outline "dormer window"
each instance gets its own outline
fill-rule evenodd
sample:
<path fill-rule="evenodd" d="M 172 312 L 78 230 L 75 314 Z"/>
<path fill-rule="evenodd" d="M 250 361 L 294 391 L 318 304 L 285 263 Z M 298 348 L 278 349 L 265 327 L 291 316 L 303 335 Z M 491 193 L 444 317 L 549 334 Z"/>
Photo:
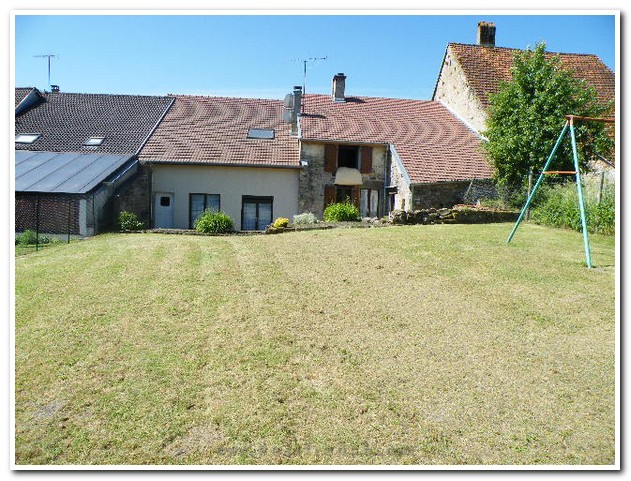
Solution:
<path fill-rule="evenodd" d="M 15 137 L 15 142 L 21 144 L 32 144 L 38 139 L 42 136 L 38 133 L 23 133 L 21 134 L 17 134 Z"/>
<path fill-rule="evenodd" d="M 251 128 L 248 132 L 248 138 L 255 139 L 275 139 L 275 133 L 274 129 L 269 129 Z"/>
<path fill-rule="evenodd" d="M 105 139 L 105 137 L 101 137 L 93 136 L 94 137 L 90 137 L 84 142 L 83 146 L 100 146 L 103 142 Z"/>

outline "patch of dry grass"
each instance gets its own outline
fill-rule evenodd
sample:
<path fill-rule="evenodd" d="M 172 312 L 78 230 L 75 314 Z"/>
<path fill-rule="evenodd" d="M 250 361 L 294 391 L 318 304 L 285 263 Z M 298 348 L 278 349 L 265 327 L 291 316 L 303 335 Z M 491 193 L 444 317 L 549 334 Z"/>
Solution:
<path fill-rule="evenodd" d="M 197 237 L 155 235 L 109 235 L 16 259 L 16 464 L 25 464 L 575 464 L 612 464 L 615 458 L 614 365 L 614 239 L 592 237 L 594 270 L 583 268 L 580 234 L 526 225 L 510 246 L 504 246 L 509 224 L 481 226 L 428 226 L 300 232 L 276 236 Z"/>

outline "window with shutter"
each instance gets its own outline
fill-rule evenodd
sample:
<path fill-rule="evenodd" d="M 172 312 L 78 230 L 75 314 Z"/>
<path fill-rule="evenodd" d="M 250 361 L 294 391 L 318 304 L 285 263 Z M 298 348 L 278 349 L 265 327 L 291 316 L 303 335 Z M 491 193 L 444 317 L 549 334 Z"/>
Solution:
<path fill-rule="evenodd" d="M 325 163 L 324 170 L 327 172 L 334 173 L 337 168 L 337 145 L 333 144 L 325 144 Z"/>
<path fill-rule="evenodd" d="M 326 185 L 324 189 L 324 206 L 325 208 L 329 205 L 336 202 L 336 186 L 334 185 Z"/>
<path fill-rule="evenodd" d="M 372 147 L 368 146 L 362 146 L 360 152 L 361 159 L 360 164 L 360 172 L 368 174 L 372 172 Z"/>

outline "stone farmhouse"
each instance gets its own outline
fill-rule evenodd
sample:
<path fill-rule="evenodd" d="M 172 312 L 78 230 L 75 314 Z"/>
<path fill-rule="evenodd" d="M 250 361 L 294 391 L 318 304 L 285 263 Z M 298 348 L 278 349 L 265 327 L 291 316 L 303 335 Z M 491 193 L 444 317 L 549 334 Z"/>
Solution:
<path fill-rule="evenodd" d="M 509 81 L 511 77 L 510 69 L 517 49 L 499 47 L 495 45 L 496 26 L 489 22 L 478 22 L 477 44 L 473 45 L 456 43 L 451 43 L 447 45 L 432 99 L 441 102 L 461 119 L 478 132 L 483 132 L 486 127 L 486 117 L 489 104 L 489 94 L 498 93 L 501 81 Z M 596 55 L 548 52 L 547 57 L 558 56 L 563 67 L 568 69 L 575 78 L 582 79 L 596 90 L 599 100 L 604 104 L 615 100 L 615 75 Z"/>
<path fill-rule="evenodd" d="M 496 92 L 500 81 L 509 79 L 514 49 L 494 47 L 495 26 L 481 21 L 478 27 L 478 45 L 448 44 L 432 100 L 395 99 L 349 95 L 344 73 L 333 76 L 331 95 L 304 94 L 298 86 L 282 100 L 170 95 L 164 97 L 82 94 L 44 93 L 28 88 L 15 90 L 16 142 L 16 231 L 37 227 L 52 232 L 61 228 L 54 219 L 71 219 L 69 231 L 78 235 L 92 235 L 124 209 L 136 213 L 147 227 L 189 229 L 204 209 L 219 209 L 233 217 L 236 230 L 262 230 L 276 218 L 312 211 L 320 219 L 327 204 L 348 199 L 358 206 L 363 217 L 383 217 L 395 209 L 413 210 L 431 207 L 450 207 L 465 200 L 472 202 L 492 191 L 491 170 L 481 149 L 489 93 Z M 563 64 L 596 88 L 604 102 L 615 98 L 615 75 L 596 57 L 592 55 L 560 54 Z"/>

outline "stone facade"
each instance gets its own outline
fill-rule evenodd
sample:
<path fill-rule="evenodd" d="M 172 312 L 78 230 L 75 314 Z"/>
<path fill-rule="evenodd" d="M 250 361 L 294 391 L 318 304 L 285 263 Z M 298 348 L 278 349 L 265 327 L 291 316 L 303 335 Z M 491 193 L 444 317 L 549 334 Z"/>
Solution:
<path fill-rule="evenodd" d="M 462 68 L 448 47 L 445 57 L 438 79 L 433 99 L 441 102 L 453 111 L 458 113 L 461 118 L 477 131 L 481 133 L 486 129 L 486 115 L 484 109 L 472 88 L 469 84 Z"/>
<path fill-rule="evenodd" d="M 413 186 L 412 205 L 410 210 L 416 210 L 430 208 L 452 207 L 454 205 L 463 203 L 465 195 L 469 189 L 472 181 L 461 181 L 459 182 L 445 182 L 429 184 L 418 184 Z"/>
<path fill-rule="evenodd" d="M 115 210 L 117 215 L 123 211 L 128 211 L 136 214 L 139 220 L 146 226 L 151 226 L 151 167 L 141 162 L 135 174 L 120 187 L 116 192 L 116 205 Z"/>
<path fill-rule="evenodd" d="M 302 141 L 300 147 L 301 151 L 301 161 L 307 164 L 300 170 L 299 187 L 299 209 L 301 213 L 310 212 L 322 219 L 325 206 L 325 187 L 335 185 L 335 173 L 325 171 L 325 143 Z M 384 186 L 388 149 L 386 145 L 372 145 L 372 168 L 370 173 L 362 173 L 362 184 L 360 188 L 379 190 L 379 207 L 380 215 L 387 213 L 384 209 Z"/>
<path fill-rule="evenodd" d="M 391 194 L 394 198 L 390 202 L 390 210 L 408 210 L 412 204 L 412 191 L 409 179 L 404 173 L 402 164 L 393 156 L 390 166 L 389 177 L 388 187 L 396 187 L 396 191 Z"/>

